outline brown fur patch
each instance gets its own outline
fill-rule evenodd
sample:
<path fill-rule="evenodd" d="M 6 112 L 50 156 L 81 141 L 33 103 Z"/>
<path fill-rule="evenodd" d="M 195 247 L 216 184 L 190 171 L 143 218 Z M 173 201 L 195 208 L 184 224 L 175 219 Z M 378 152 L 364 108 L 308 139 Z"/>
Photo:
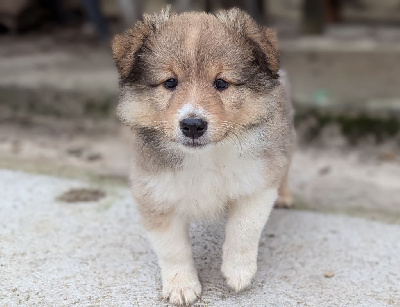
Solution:
<path fill-rule="evenodd" d="M 162 231 L 168 228 L 170 224 L 172 216 L 173 211 L 166 209 L 159 209 L 163 206 L 158 206 L 151 198 L 148 194 L 146 188 L 140 183 L 134 181 L 133 188 L 133 195 L 138 206 L 141 218 L 141 222 L 147 231 Z"/>
<path fill-rule="evenodd" d="M 143 225 L 147 231 L 163 231 L 168 228 L 170 224 L 172 215 L 171 212 L 152 211 L 149 207 L 151 208 L 152 207 L 145 203 L 141 203 L 138 207 L 139 207 L 140 214 L 141 216 L 141 220 Z"/>

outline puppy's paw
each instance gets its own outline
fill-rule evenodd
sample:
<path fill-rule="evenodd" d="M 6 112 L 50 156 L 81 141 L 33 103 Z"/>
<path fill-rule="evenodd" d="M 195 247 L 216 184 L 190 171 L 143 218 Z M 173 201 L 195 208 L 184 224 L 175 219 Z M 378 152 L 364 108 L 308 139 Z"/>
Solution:
<path fill-rule="evenodd" d="M 225 278 L 227 283 L 234 291 L 238 292 L 244 289 L 250 285 L 251 281 L 257 270 L 257 263 L 242 264 L 234 263 L 229 263 L 229 261 L 224 261 L 221 269 L 222 273 Z"/>
<path fill-rule="evenodd" d="M 186 275 L 178 272 L 175 276 L 168 281 L 166 281 L 163 287 L 163 294 L 164 298 L 168 300 L 172 303 L 178 305 L 184 305 L 189 306 L 199 298 L 201 294 L 201 285 L 199 281 L 197 275 L 193 274 Z"/>
<path fill-rule="evenodd" d="M 294 201 L 291 195 L 287 196 L 282 196 L 280 195 L 276 201 L 274 205 L 274 208 L 281 208 L 286 209 L 290 208 L 294 206 Z"/>

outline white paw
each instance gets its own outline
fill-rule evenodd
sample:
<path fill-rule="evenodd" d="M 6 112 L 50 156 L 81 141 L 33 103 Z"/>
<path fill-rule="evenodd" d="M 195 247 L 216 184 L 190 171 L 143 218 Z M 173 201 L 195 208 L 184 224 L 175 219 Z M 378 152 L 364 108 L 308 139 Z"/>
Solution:
<path fill-rule="evenodd" d="M 164 298 L 168 300 L 172 303 L 178 305 L 190 305 L 200 297 L 201 293 L 201 285 L 199 281 L 197 276 L 193 274 L 186 274 L 178 273 L 168 281 L 166 281 L 163 287 L 163 294 Z"/>
<path fill-rule="evenodd" d="M 252 263 L 244 264 L 240 264 L 227 261 L 223 261 L 221 269 L 222 273 L 225 278 L 227 283 L 231 288 L 237 292 L 241 291 L 250 285 L 251 281 L 257 270 L 257 266 L 256 262 Z"/>

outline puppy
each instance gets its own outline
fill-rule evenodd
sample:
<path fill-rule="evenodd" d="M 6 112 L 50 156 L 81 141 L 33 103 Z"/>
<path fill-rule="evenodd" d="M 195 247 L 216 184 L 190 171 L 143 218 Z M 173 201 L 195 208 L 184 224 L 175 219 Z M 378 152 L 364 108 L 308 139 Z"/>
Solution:
<path fill-rule="evenodd" d="M 194 264 L 188 234 L 188 226 L 191 220 L 213 219 L 228 211 L 225 242 L 223 248 L 222 272 L 229 286 L 237 292 L 250 285 L 257 268 L 258 240 L 281 188 L 284 205 L 291 201 L 285 182 L 294 143 L 293 113 L 292 107 L 279 76 L 279 56 L 276 37 L 273 30 L 259 26 L 243 11 L 234 9 L 216 14 L 196 13 L 170 14 L 167 9 L 160 14 L 146 15 L 130 30 L 113 38 L 113 56 L 120 75 L 120 97 L 117 112 L 122 122 L 131 127 L 134 143 L 134 154 L 131 179 L 133 195 L 161 268 L 164 297 L 175 304 L 190 304 L 200 297 L 201 287 Z"/>

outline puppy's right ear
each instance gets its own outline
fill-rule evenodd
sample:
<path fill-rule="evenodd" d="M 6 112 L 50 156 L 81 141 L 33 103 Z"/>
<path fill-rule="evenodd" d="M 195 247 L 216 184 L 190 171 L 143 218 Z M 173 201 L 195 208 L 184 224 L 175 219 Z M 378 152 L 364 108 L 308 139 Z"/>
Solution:
<path fill-rule="evenodd" d="M 115 36 L 112 43 L 112 52 L 115 63 L 117 68 L 120 75 L 123 79 L 128 77 L 133 67 L 135 60 L 135 56 L 136 52 L 140 49 L 143 43 L 150 33 L 150 29 L 141 21 L 138 21 L 133 29 L 129 29 L 122 34 Z"/>
<path fill-rule="evenodd" d="M 115 36 L 112 43 L 112 52 L 115 63 L 120 75 L 123 79 L 128 77 L 132 70 L 135 63 L 137 53 L 143 45 L 147 38 L 153 33 L 161 29 L 164 24 L 170 17 L 169 6 L 164 10 L 162 10 L 160 14 L 153 14 L 151 15 L 143 14 L 143 20 L 137 22 L 133 28 L 126 31 L 122 34 Z"/>

